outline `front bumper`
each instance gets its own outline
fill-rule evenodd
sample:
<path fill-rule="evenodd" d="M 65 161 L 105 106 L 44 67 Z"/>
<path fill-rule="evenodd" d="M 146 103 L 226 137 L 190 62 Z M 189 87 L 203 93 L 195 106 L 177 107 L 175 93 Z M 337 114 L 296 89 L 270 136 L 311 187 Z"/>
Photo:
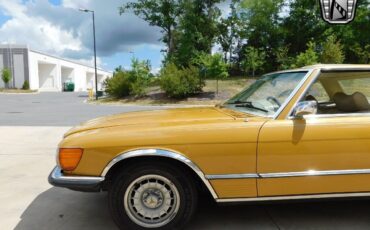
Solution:
<path fill-rule="evenodd" d="M 50 174 L 48 178 L 49 183 L 54 186 L 67 188 L 73 190 L 89 192 L 97 192 L 101 191 L 102 185 L 104 181 L 104 177 L 100 177 L 80 176 L 65 176 L 60 168 L 61 167 L 56 166 Z"/>

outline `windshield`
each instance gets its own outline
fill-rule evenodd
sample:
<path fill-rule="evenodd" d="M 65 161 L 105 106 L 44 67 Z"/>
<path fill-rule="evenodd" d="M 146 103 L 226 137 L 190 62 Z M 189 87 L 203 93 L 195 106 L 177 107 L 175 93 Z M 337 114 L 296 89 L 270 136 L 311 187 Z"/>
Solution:
<path fill-rule="evenodd" d="M 227 101 L 223 106 L 224 107 L 235 110 L 260 116 L 272 116 L 277 112 L 300 82 L 301 82 L 307 73 L 307 71 L 302 71 L 298 72 L 291 72 L 279 73 L 271 74 L 263 76 L 258 80 L 241 92 Z"/>

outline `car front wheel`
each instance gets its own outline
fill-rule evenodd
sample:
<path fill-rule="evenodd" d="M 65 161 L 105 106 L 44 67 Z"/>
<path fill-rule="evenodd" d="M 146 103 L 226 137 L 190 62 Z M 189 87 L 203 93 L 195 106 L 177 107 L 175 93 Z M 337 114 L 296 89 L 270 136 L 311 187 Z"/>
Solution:
<path fill-rule="evenodd" d="M 144 164 L 121 172 L 116 177 L 109 192 L 109 207 L 114 220 L 120 229 L 182 229 L 191 218 L 195 210 L 197 201 L 197 192 L 193 182 L 189 180 L 190 176 L 185 174 L 176 168 L 166 164 L 153 166 L 153 164 Z"/>

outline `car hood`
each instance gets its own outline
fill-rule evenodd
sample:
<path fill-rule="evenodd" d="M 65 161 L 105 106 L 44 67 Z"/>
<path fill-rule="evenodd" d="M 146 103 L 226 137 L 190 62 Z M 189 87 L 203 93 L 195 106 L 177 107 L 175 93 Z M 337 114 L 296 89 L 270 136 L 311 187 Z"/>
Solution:
<path fill-rule="evenodd" d="M 220 109 L 216 107 L 199 107 L 195 108 L 185 108 L 171 109 L 148 111 L 133 112 L 125 113 L 103 117 L 91 120 L 73 128 L 66 133 L 64 137 L 77 133 L 90 130 L 112 127 L 120 126 L 149 125 L 159 125 L 163 124 L 167 125 L 171 123 L 175 123 L 181 125 L 192 122 L 209 122 L 218 120 L 232 120 L 236 118 L 236 114 Z"/>

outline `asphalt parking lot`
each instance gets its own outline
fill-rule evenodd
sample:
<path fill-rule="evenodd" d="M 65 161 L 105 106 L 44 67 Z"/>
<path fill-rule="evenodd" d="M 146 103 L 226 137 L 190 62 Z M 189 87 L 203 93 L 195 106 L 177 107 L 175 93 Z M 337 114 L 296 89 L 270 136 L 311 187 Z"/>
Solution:
<path fill-rule="evenodd" d="M 53 188 L 47 182 L 47 177 L 55 164 L 55 148 L 63 133 L 72 126 L 88 119 L 107 114 L 149 109 L 159 109 L 155 107 L 121 106 L 105 106 L 89 105 L 82 102 L 87 98 L 79 94 L 44 93 L 31 95 L 0 95 L 0 182 L 1 186 L 0 195 L 0 230 L 12 229 L 23 230 L 62 229 L 117 229 L 109 216 L 106 193 L 82 193 L 60 188 Z M 361 200 L 321 201 L 297 203 L 257 204 L 225 206 L 218 206 L 206 200 L 202 200 L 196 217 L 187 229 L 326 229 L 370 229 L 370 198 Z"/>
<path fill-rule="evenodd" d="M 106 105 L 102 106 L 83 103 L 88 98 L 86 93 L 42 93 L 38 94 L 20 94 L 14 95 L 4 94 L 0 94 L 0 125 L 5 126 L 73 126 L 84 121 L 100 116 L 138 110 L 156 109 L 158 107 L 142 106 L 112 106 Z"/>

